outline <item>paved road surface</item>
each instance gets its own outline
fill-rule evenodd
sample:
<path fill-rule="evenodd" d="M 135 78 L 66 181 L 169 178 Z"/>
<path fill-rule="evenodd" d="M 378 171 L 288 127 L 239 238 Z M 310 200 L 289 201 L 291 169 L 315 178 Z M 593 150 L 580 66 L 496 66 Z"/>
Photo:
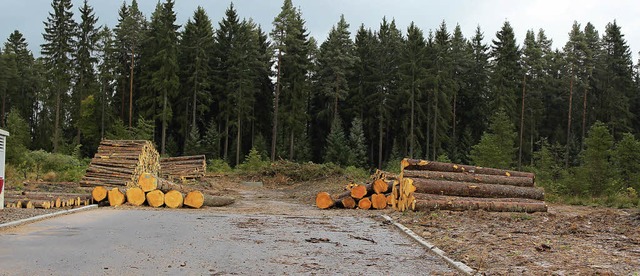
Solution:
<path fill-rule="evenodd" d="M 339 217 L 230 214 L 188 210 L 119 210 L 108 207 L 46 220 L 8 230 L 0 231 L 0 274 L 5 275 L 225 275 L 233 274 L 248 275 L 290 275 L 294 274 L 345 275 L 409 275 L 456 274 L 447 265 L 392 227 L 374 219 L 362 217 Z"/>

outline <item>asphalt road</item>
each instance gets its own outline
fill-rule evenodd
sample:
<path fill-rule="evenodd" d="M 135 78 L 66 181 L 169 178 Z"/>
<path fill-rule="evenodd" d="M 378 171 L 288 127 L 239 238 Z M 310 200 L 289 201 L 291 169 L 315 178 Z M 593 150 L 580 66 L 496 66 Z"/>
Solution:
<path fill-rule="evenodd" d="M 102 208 L 54 218 L 10 229 L 0 231 L 0 274 L 5 275 L 234 275 L 365 275 L 414 275 L 457 274 L 441 260 L 391 226 L 380 221 L 365 217 L 299 216 L 213 213 L 205 210 L 121 210 L 110 208 Z"/>

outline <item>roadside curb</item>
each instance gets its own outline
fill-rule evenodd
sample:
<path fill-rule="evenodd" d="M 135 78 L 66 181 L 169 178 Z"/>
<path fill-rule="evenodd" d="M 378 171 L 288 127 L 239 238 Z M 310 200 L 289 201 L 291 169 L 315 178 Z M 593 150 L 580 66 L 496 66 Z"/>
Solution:
<path fill-rule="evenodd" d="M 428 248 L 430 252 L 435 254 L 440 257 L 450 265 L 461 273 L 465 275 L 473 275 L 477 272 L 465 264 L 459 261 L 457 261 L 446 256 L 444 251 L 443 251 L 420 236 L 408 228 L 401 224 L 395 221 L 390 217 L 386 215 L 380 215 L 385 219 L 391 223 L 422 245 Z"/>
<path fill-rule="evenodd" d="M 97 208 L 98 206 L 96 203 L 91 205 L 85 206 L 68 210 L 65 210 L 53 213 L 46 214 L 32 217 L 15 221 L 10 222 L 2 224 L 0 224 L 0 230 L 25 224 L 53 217 L 74 213 L 91 209 Z"/>

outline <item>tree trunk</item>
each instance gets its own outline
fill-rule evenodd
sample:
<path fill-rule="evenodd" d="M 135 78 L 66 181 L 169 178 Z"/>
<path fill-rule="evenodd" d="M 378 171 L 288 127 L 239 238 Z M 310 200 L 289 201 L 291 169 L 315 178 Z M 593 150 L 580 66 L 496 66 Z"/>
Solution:
<path fill-rule="evenodd" d="M 410 131 L 409 156 L 410 158 L 414 158 L 414 136 L 415 104 L 415 72 L 412 76 L 411 98 L 410 101 L 411 101 L 410 106 L 411 104 L 410 111 Z"/>
<path fill-rule="evenodd" d="M 385 195 L 383 194 L 373 194 L 371 197 L 371 207 L 372 207 L 379 210 L 384 209 L 387 207 L 387 199 Z"/>
<path fill-rule="evenodd" d="M 61 93 L 59 86 L 56 90 L 56 95 L 55 120 L 54 127 L 53 148 L 53 152 L 57 154 L 58 150 L 60 139 L 60 123 L 61 95 L 62 91 Z"/>
<path fill-rule="evenodd" d="M 574 77 L 573 72 L 573 66 L 572 64 L 571 73 L 570 85 L 569 102 L 568 118 L 567 125 L 567 136 L 565 159 L 565 168 L 568 168 L 569 164 L 569 160 L 571 140 L 571 128 L 572 108 L 573 86 L 573 81 Z"/>
<path fill-rule="evenodd" d="M 547 206 L 544 202 L 531 200 L 503 198 L 497 199 L 475 198 L 469 197 L 465 198 L 442 196 L 426 194 L 416 194 L 416 199 L 411 208 L 416 211 L 449 210 L 455 211 L 478 210 L 483 210 L 495 212 L 525 212 L 529 213 L 538 212 L 547 212 Z"/>
<path fill-rule="evenodd" d="M 108 195 L 107 196 L 109 203 L 110 206 L 119 206 L 125 203 L 126 199 L 125 194 L 120 191 L 119 188 L 112 188 L 112 189 L 108 191 Z"/>
<path fill-rule="evenodd" d="M 96 202 L 100 202 L 106 199 L 107 197 L 107 193 L 108 193 L 107 189 L 102 186 L 95 186 L 91 192 L 93 200 Z"/>
<path fill-rule="evenodd" d="M 199 191 L 191 191 L 185 196 L 184 201 L 184 205 L 193 208 L 198 209 L 203 206 L 214 207 L 220 207 L 232 204 L 235 202 L 235 199 L 231 197 L 219 196 L 214 196 L 205 194 Z"/>
<path fill-rule="evenodd" d="M 183 206 L 184 198 L 183 194 L 180 192 L 175 190 L 171 190 L 166 193 L 165 194 L 165 205 L 170 208 L 179 208 Z"/>
<path fill-rule="evenodd" d="M 241 127 L 241 123 L 240 114 L 238 114 L 237 122 L 237 126 L 236 145 L 236 152 L 235 161 L 236 167 L 239 163 L 240 165 L 240 160 L 241 140 L 241 132 L 242 128 Z"/>
<path fill-rule="evenodd" d="M 433 127 L 434 125 L 433 132 L 433 153 L 432 160 L 436 160 L 437 158 L 437 150 L 438 142 L 437 133 L 438 111 L 439 110 L 438 103 L 439 97 L 438 93 L 439 80 L 439 76 L 437 76 L 436 79 L 435 95 L 434 116 L 434 122 Z"/>
<path fill-rule="evenodd" d="M 416 193 L 426 193 L 444 195 L 471 197 L 509 198 L 526 198 L 540 200 L 544 200 L 544 192 L 541 188 L 531 187 L 522 187 L 505 185 L 462 182 L 450 181 L 445 181 L 417 178 L 403 178 L 406 180 L 404 184 L 409 186 L 414 185 Z M 414 188 L 404 188 L 410 190 Z"/>
<path fill-rule="evenodd" d="M 378 169 L 382 169 L 382 163 L 383 157 L 382 159 L 383 149 L 383 126 L 382 119 L 380 119 L 379 126 L 379 134 L 378 153 Z M 382 117 L 382 113 L 380 116 Z"/>
<path fill-rule="evenodd" d="M 524 118 L 525 104 L 526 82 L 526 75 L 525 73 L 523 77 L 522 95 L 521 114 L 520 123 L 519 146 L 518 163 L 518 167 L 519 171 L 521 169 L 522 161 L 523 138 L 524 128 Z"/>
<path fill-rule="evenodd" d="M 224 154 L 223 152 L 224 159 L 227 163 L 228 161 L 227 157 L 228 157 L 229 138 L 229 115 L 226 115 L 225 132 L 225 137 Z"/>
<path fill-rule="evenodd" d="M 167 120 L 167 108 L 168 94 L 167 96 L 168 91 L 164 88 L 163 95 L 163 99 L 162 118 L 162 122 L 161 127 L 162 125 L 161 142 L 161 154 L 164 155 L 166 154 L 166 140 Z"/>
<path fill-rule="evenodd" d="M 588 88 L 587 88 L 584 89 L 583 103 L 582 122 L 581 144 L 581 150 L 584 150 L 584 144 L 586 128 L 587 105 L 587 103 Z M 589 84 L 587 84 L 587 87 L 589 87 Z"/>
<path fill-rule="evenodd" d="M 276 81 L 276 86 L 274 98 L 274 111 L 273 122 L 271 152 L 271 162 L 275 161 L 276 153 L 276 142 L 277 138 L 278 120 L 279 101 L 280 87 L 280 74 L 282 65 L 281 58 L 282 51 L 279 48 L 278 55 L 278 63 Z"/>
<path fill-rule="evenodd" d="M 134 53 L 135 55 L 134 47 L 132 47 L 131 52 L 131 58 L 130 79 L 130 83 L 129 104 L 129 128 L 132 128 L 132 111 L 133 103 L 132 105 L 133 96 L 132 98 L 133 92 L 134 71 L 134 58 L 135 60 Z M 163 154 L 164 152 L 164 145 L 163 147 Z"/>
<path fill-rule="evenodd" d="M 463 172 L 479 174 L 512 176 L 523 177 L 527 177 L 535 179 L 535 175 L 531 173 L 500 169 L 482 167 L 439 162 L 413 159 L 403 159 L 401 162 L 401 170 L 426 170 L 431 171 L 454 172 Z"/>
<path fill-rule="evenodd" d="M 156 208 L 161 207 L 165 202 L 164 193 L 160 190 L 154 190 L 147 193 L 146 194 L 146 199 L 149 206 Z"/>
<path fill-rule="evenodd" d="M 508 176 L 500 175 L 490 175 L 467 173 L 446 172 L 434 171 L 406 170 L 403 173 L 403 177 L 416 178 L 422 178 L 436 180 L 453 181 L 475 183 L 506 185 L 525 187 L 534 187 L 534 179 L 529 177 Z"/>
<path fill-rule="evenodd" d="M 146 198 L 145 193 L 141 188 L 137 187 L 133 187 L 126 190 L 125 195 L 126 193 L 126 201 L 131 204 L 135 206 L 140 206 L 145 203 Z"/>
<path fill-rule="evenodd" d="M 316 206 L 321 209 L 327 209 L 332 207 L 335 205 L 335 201 L 332 198 L 329 193 L 325 192 L 319 192 L 316 196 Z"/>

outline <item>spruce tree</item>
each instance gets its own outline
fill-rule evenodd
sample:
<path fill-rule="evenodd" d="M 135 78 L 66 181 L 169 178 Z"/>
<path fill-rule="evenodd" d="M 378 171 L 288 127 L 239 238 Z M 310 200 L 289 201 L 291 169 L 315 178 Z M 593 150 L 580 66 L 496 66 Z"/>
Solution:
<path fill-rule="evenodd" d="M 630 133 L 624 133 L 622 138 L 615 146 L 615 148 L 612 153 L 613 164 L 617 171 L 617 175 L 620 179 L 623 185 L 619 188 L 632 188 L 640 192 L 640 142 Z"/>
<path fill-rule="evenodd" d="M 98 41 L 96 47 L 98 54 L 97 76 L 99 84 L 99 89 L 100 93 L 96 97 L 100 115 L 98 117 L 100 128 L 100 138 L 104 138 L 106 129 L 114 120 L 115 116 L 113 106 L 113 96 L 117 89 L 116 84 L 119 64 L 118 49 L 116 46 L 114 34 L 107 26 L 101 28 L 98 34 Z"/>
<path fill-rule="evenodd" d="M 348 164 L 349 160 L 349 150 L 345 136 L 340 118 L 336 117 L 333 121 L 330 132 L 326 139 L 326 145 L 325 149 L 324 162 L 331 162 L 335 164 L 342 165 Z"/>
<path fill-rule="evenodd" d="M 186 138 L 185 144 L 184 155 L 192 155 L 201 154 L 202 152 L 202 143 L 200 134 L 198 130 L 198 126 L 192 125 L 189 134 Z"/>
<path fill-rule="evenodd" d="M 58 152 L 63 141 L 62 132 L 66 126 L 63 115 L 67 113 L 68 105 L 68 92 L 71 86 L 73 63 L 71 55 L 74 50 L 75 44 L 74 37 L 77 30 L 77 25 L 73 19 L 72 4 L 70 0 L 53 0 L 51 6 L 53 10 L 49 15 L 45 23 L 45 29 L 43 35 L 45 43 L 41 45 L 42 51 L 41 51 L 47 70 L 47 75 L 51 81 L 50 90 L 50 96 L 47 102 L 47 108 L 53 111 L 54 116 L 53 120 L 53 135 L 52 139 L 54 152 Z"/>
<path fill-rule="evenodd" d="M 489 129 L 483 134 L 479 143 L 472 147 L 471 154 L 472 163 L 478 166 L 491 167 L 509 169 L 514 164 L 516 134 L 514 126 L 504 110 L 500 110 L 491 117 Z"/>
<path fill-rule="evenodd" d="M 492 66 L 492 71 L 490 79 L 491 88 L 490 101 L 491 110 L 503 109 L 509 118 L 518 118 L 516 108 L 516 104 L 521 86 L 521 69 L 519 64 L 520 54 L 513 29 L 508 21 L 505 21 L 500 31 L 496 32 L 496 38 L 492 42 L 491 50 Z"/>
<path fill-rule="evenodd" d="M 203 137 L 202 142 L 202 147 L 204 152 L 208 159 L 220 159 L 220 134 L 218 128 L 213 117 L 207 126 L 206 131 Z"/>
<path fill-rule="evenodd" d="M 350 149 L 350 160 L 349 165 L 353 165 L 360 168 L 366 168 L 368 165 L 367 146 L 367 142 L 364 133 L 363 124 L 361 118 L 355 117 L 352 122 L 349 134 L 349 140 L 348 144 Z"/>
<path fill-rule="evenodd" d="M 590 129 L 585 140 L 585 149 L 581 154 L 581 166 L 579 172 L 584 185 L 584 190 L 572 191 L 577 194 L 580 194 L 588 192 L 592 195 L 601 195 L 605 192 L 611 192 L 611 186 L 614 173 L 611 163 L 611 150 L 614 144 L 614 139 L 606 125 L 598 120 Z"/>

